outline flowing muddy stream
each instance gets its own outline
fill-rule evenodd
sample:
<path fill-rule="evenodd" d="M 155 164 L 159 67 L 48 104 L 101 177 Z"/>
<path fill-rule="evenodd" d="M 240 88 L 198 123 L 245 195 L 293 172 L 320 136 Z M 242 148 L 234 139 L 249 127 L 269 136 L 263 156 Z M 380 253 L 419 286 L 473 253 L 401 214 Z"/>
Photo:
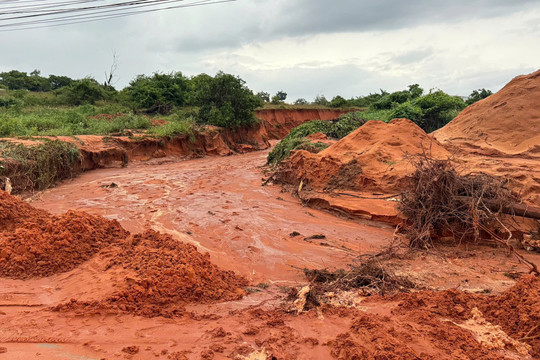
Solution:
<path fill-rule="evenodd" d="M 340 219 L 327 213 L 304 207 L 293 197 L 276 186 L 262 187 L 260 166 L 264 164 L 268 151 L 263 151 L 228 157 L 210 157 L 180 162 L 170 162 L 161 164 L 141 163 L 132 164 L 127 168 L 112 168 L 92 171 L 41 194 L 32 204 L 54 213 L 63 213 L 69 209 L 80 210 L 118 220 L 122 226 L 132 232 L 140 232 L 147 228 L 171 234 L 179 240 L 196 245 L 200 251 L 209 252 L 213 262 L 225 269 L 239 272 L 253 282 L 281 282 L 303 280 L 303 274 L 290 266 L 303 267 L 344 267 L 357 254 L 377 251 L 391 239 L 393 229 L 380 225 L 363 224 Z M 290 236 L 294 232 L 301 234 L 296 236 Z"/>

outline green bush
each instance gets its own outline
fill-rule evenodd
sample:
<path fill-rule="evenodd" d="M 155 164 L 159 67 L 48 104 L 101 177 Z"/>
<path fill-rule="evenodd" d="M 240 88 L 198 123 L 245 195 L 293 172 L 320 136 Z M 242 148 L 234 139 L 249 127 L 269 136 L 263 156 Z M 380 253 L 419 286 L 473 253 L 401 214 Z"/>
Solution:
<path fill-rule="evenodd" d="M 481 88 L 483 89 L 474 90 L 469 96 L 466 101 L 467 105 L 470 105 L 489 96 L 493 94 L 492 91 Z"/>
<path fill-rule="evenodd" d="M 331 100 L 328 106 L 334 108 L 339 108 L 347 106 L 347 100 L 341 96 L 337 95 Z"/>
<path fill-rule="evenodd" d="M 361 112 L 349 114 L 344 114 L 341 118 L 334 121 L 326 121 L 316 120 L 305 123 L 293 129 L 283 140 L 279 142 L 269 154 L 267 160 L 267 165 L 276 165 L 280 163 L 285 159 L 289 157 L 291 151 L 297 149 L 305 149 L 314 152 L 322 150 L 324 144 L 311 143 L 306 137 L 312 134 L 318 133 L 322 133 L 331 138 L 340 139 L 346 136 L 364 124 L 367 121 L 361 118 Z"/>
<path fill-rule="evenodd" d="M 180 106 L 184 105 L 186 98 L 186 93 L 188 89 L 188 80 L 183 76 L 181 72 L 175 72 L 167 74 L 155 73 L 151 76 L 139 75 L 135 80 L 131 81 L 128 87 L 123 91 L 134 107 L 148 109 L 158 107 L 170 109 L 174 106 Z"/>
<path fill-rule="evenodd" d="M 136 130 L 150 128 L 151 124 L 150 120 L 143 116 L 122 113 L 122 108 L 117 105 L 109 105 L 101 107 L 90 105 L 85 105 L 66 109 L 61 108 L 37 107 L 26 109 L 10 109 L 6 111 L 0 111 L 0 136 L 24 136 L 49 135 L 53 136 L 68 135 L 81 135 L 90 134 L 105 135 L 113 133 L 123 133 L 128 129 Z M 104 116 L 100 114 L 118 114 L 114 116 Z"/>
<path fill-rule="evenodd" d="M 10 97 L 6 98 L 0 97 L 0 108 L 4 108 L 6 109 L 14 107 L 18 105 L 20 106 L 20 101 Z"/>
<path fill-rule="evenodd" d="M 64 104 L 72 105 L 95 104 L 97 101 L 104 100 L 112 96 L 96 80 L 89 78 L 82 79 L 74 81 L 68 86 L 63 87 L 56 91 L 58 96 Z"/>
<path fill-rule="evenodd" d="M 422 119 L 417 124 L 428 133 L 436 130 L 444 126 L 450 121 L 462 110 L 466 107 L 466 103 L 460 97 L 449 95 L 440 90 L 438 90 L 414 100 L 413 104 L 419 107 L 422 111 Z"/>
<path fill-rule="evenodd" d="M 245 81 L 234 75 L 219 72 L 213 77 L 203 74 L 193 79 L 191 86 L 190 103 L 199 107 L 197 119 L 198 123 L 213 125 L 228 128 L 233 128 L 253 125 L 258 121 L 255 116 L 255 109 L 264 105 L 263 101 L 258 97 L 245 85 Z"/>
<path fill-rule="evenodd" d="M 407 102 L 400 105 L 391 112 L 390 117 L 391 119 L 398 118 L 405 118 L 410 120 L 418 124 L 422 123 L 423 114 L 422 109 L 418 105 L 414 105 L 410 102 Z"/>

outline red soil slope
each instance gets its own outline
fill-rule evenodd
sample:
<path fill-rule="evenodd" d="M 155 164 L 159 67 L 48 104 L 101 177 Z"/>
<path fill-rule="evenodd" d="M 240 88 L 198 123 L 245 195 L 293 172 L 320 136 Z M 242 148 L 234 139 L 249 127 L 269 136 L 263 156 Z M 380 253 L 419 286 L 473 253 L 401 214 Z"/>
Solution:
<path fill-rule="evenodd" d="M 497 93 L 468 107 L 446 126 L 432 133 L 439 142 L 468 145 L 474 147 L 491 148 L 507 154 L 540 154 L 540 71 L 531 74 L 516 77 Z"/>
<path fill-rule="evenodd" d="M 306 122 L 314 120 L 330 120 L 338 118 L 341 115 L 351 111 L 347 110 L 327 109 L 294 109 L 290 110 L 284 109 L 270 109 L 266 110 L 258 110 L 255 115 L 260 119 L 261 119 L 266 132 L 271 139 L 282 139 L 294 128 Z"/>
<path fill-rule="evenodd" d="M 381 121 L 370 121 L 333 145 L 316 154 L 301 150 L 294 153 L 284 165 L 280 175 L 281 179 L 289 183 L 297 184 L 302 180 L 305 186 L 318 190 L 346 189 L 360 191 L 373 191 L 390 193 L 401 189 L 407 176 L 414 169 L 406 155 L 416 155 L 425 152 L 437 158 L 446 158 L 451 156 L 443 146 L 411 121 L 406 119 L 394 119 L 388 124 Z"/>

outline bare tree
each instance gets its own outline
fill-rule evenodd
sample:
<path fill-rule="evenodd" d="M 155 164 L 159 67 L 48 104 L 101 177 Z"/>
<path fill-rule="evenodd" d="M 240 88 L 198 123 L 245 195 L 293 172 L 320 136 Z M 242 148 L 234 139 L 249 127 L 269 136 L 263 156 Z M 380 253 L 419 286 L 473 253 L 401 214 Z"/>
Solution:
<path fill-rule="evenodd" d="M 105 79 L 104 86 L 108 87 L 113 85 L 112 81 L 115 75 L 118 65 L 118 56 L 115 50 L 113 50 L 112 55 L 112 62 L 109 73 L 105 72 Z"/>

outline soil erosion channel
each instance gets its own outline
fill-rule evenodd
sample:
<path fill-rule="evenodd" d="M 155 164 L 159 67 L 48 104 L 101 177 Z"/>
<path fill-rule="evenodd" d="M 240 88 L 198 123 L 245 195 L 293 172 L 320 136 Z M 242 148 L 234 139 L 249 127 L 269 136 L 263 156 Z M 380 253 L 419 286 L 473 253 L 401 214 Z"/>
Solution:
<path fill-rule="evenodd" d="M 32 205 L 60 215 L 70 209 L 83 211 L 119 221 L 123 227 L 132 232 L 142 232 L 146 228 L 170 234 L 179 240 L 196 245 L 200 251 L 210 253 L 213 262 L 224 269 L 236 271 L 245 276 L 252 282 L 288 283 L 303 280 L 303 275 L 291 266 L 316 268 L 327 267 L 343 267 L 355 256 L 361 253 L 374 252 L 390 241 L 393 230 L 382 225 L 378 227 L 339 219 L 326 213 L 304 207 L 295 199 L 275 186 L 261 187 L 260 165 L 264 164 L 267 151 L 227 157 L 211 157 L 181 162 L 173 162 L 161 164 L 141 163 L 130 165 L 128 169 L 116 168 L 103 169 L 87 173 L 39 195 Z M 291 236 L 293 232 L 301 235 Z"/>

